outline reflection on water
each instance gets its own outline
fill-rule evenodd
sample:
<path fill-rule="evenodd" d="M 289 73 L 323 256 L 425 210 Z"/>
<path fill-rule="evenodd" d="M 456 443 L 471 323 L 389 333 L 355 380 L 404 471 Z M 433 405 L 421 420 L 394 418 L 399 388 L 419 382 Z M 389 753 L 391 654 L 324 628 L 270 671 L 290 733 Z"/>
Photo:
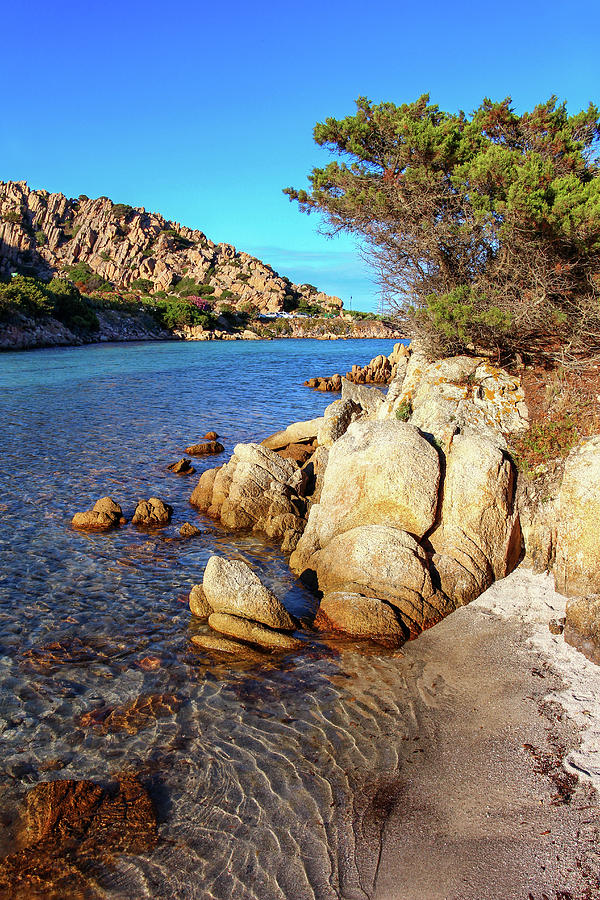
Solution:
<path fill-rule="evenodd" d="M 315 601 L 292 576 L 278 547 L 254 535 L 228 533 L 195 512 L 187 501 L 201 469 L 224 461 L 238 441 L 257 440 L 295 420 L 317 416 L 333 398 L 301 387 L 305 377 L 345 370 L 393 347 L 390 341 L 334 342 L 284 341 L 246 343 L 105 345 L 0 355 L 2 422 L 0 468 L 0 803 L 0 851 L 12 848 L 12 816 L 30 785 L 52 778 L 89 778 L 104 782 L 118 772 L 137 772 L 150 790 L 159 815 L 159 843 L 145 855 L 119 857 L 116 869 L 106 872 L 98 889 L 105 897 L 258 898 L 367 897 L 371 891 L 378 845 L 377 793 L 396 770 L 399 744 L 415 726 L 401 707 L 402 678 L 397 659 L 380 652 L 368 656 L 350 645 L 324 644 L 309 636 L 302 653 L 232 666 L 194 648 L 188 637 L 206 626 L 191 619 L 185 597 L 213 551 L 247 560 L 297 617 L 310 613 Z M 71 516 L 107 493 L 116 498 L 129 519 L 138 499 L 157 495 L 175 507 L 173 525 L 157 533 L 140 532 L 130 526 L 108 535 L 79 534 L 68 527 Z M 175 476 L 165 469 L 209 429 L 217 430 L 227 450 L 222 459 L 196 460 L 196 476 Z M 184 520 L 200 526 L 202 535 L 182 541 L 177 532 Z"/>

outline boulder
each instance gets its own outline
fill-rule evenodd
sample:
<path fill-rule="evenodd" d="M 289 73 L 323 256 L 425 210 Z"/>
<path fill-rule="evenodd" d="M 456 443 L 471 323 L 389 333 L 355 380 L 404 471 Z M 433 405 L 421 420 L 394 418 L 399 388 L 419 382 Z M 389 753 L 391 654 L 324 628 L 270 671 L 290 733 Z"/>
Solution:
<path fill-rule="evenodd" d="M 595 663 L 600 665 L 600 593 L 583 597 L 572 598 L 568 601 L 566 607 L 566 617 L 564 629 L 564 639 Z"/>
<path fill-rule="evenodd" d="M 430 530 L 436 520 L 440 467 L 437 450 L 414 427 L 403 423 L 361 420 L 351 424 L 347 431 L 330 449 L 319 505 L 311 506 L 307 526 L 295 550 L 302 561 L 291 559 L 290 563 L 295 570 L 306 561 L 306 556 L 325 546 L 336 535 L 361 525 L 385 524 L 410 533 L 420 538 Z"/>
<path fill-rule="evenodd" d="M 204 440 L 207 441 L 214 441 L 218 440 L 219 435 L 214 431 L 208 431 L 204 436 Z"/>
<path fill-rule="evenodd" d="M 570 451 L 567 458 L 558 498 L 558 517 L 556 535 L 556 557 L 554 567 L 554 576 L 557 591 L 568 596 L 600 593 L 600 540 L 598 534 L 598 524 L 600 520 L 600 436 L 596 436 Z"/>
<path fill-rule="evenodd" d="M 224 452 L 224 446 L 219 442 L 215 440 L 208 441 L 192 445 L 186 448 L 185 452 L 193 456 L 215 455 Z"/>
<path fill-rule="evenodd" d="M 391 605 L 379 599 L 345 591 L 333 591 L 326 594 L 321 601 L 315 621 L 315 627 L 324 630 L 337 630 L 358 638 L 366 638 L 396 644 L 403 642 L 408 635 L 408 630 L 404 628 L 401 621 Z"/>
<path fill-rule="evenodd" d="M 106 531 L 125 522 L 121 507 L 109 497 L 105 497 L 98 500 L 95 504 L 92 510 L 85 511 L 74 515 L 71 523 L 73 527 L 83 530 L 102 531 Z"/>
<path fill-rule="evenodd" d="M 191 459 L 183 458 L 178 461 L 167 466 L 167 469 L 172 472 L 178 474 L 192 474 L 196 472 L 195 468 L 191 464 Z"/>
<path fill-rule="evenodd" d="M 313 455 L 315 447 L 312 442 L 310 443 L 292 443 L 280 450 L 276 451 L 281 458 L 290 459 L 302 465 Z"/>
<path fill-rule="evenodd" d="M 191 502 L 210 516 L 219 519 L 228 528 L 261 531 L 280 542 L 284 550 L 293 550 L 305 525 L 306 503 L 300 496 L 308 479 L 295 461 L 283 458 L 276 452 L 260 444 L 238 444 L 230 461 L 219 469 L 204 473 L 192 495 Z"/>
<path fill-rule="evenodd" d="M 188 522 L 182 524 L 179 530 L 179 533 L 182 538 L 188 538 L 200 535 L 202 534 L 202 530 Z"/>
<path fill-rule="evenodd" d="M 333 402 L 325 411 L 323 422 L 319 429 L 317 440 L 319 445 L 329 448 L 346 432 L 351 422 L 355 420 L 362 415 L 363 411 L 362 407 L 352 399 L 341 399 Z"/>
<path fill-rule="evenodd" d="M 293 423 L 285 429 L 274 434 L 266 438 L 262 441 L 262 445 L 268 449 L 273 450 L 281 449 L 292 443 L 301 443 L 313 441 L 317 437 L 318 431 L 323 419 L 320 417 L 311 420 Z"/>
<path fill-rule="evenodd" d="M 398 617 L 412 636 L 439 621 L 455 608 L 455 603 L 434 587 L 428 567 L 427 554 L 412 535 L 388 525 L 363 525 L 335 536 L 324 548 L 313 555 L 310 562 L 315 571 L 319 589 L 326 595 L 333 592 L 356 594 L 385 601 L 393 607 Z"/>
<path fill-rule="evenodd" d="M 514 500 L 516 474 L 513 464 L 492 436 L 468 429 L 454 437 L 447 458 L 439 527 L 429 537 L 434 550 L 433 563 L 440 579 L 441 589 L 458 605 L 468 603 L 489 587 L 494 580 L 505 576 L 518 564 L 521 551 L 521 534 L 518 514 Z"/>
<path fill-rule="evenodd" d="M 384 402 L 385 396 L 382 391 L 376 388 L 355 384 L 347 379 L 341 379 L 342 401 L 350 400 L 361 408 L 367 416 L 375 416 L 378 410 Z"/>
<path fill-rule="evenodd" d="M 131 524 L 149 528 L 153 528 L 164 527 L 170 523 L 173 510 L 172 506 L 165 504 L 160 498 L 152 497 L 147 500 L 143 500 L 138 502 Z"/>
<path fill-rule="evenodd" d="M 295 622 L 283 605 L 273 593 L 263 585 L 258 577 L 245 562 L 237 560 L 228 560 L 218 556 L 211 556 L 206 566 L 203 579 L 203 587 L 206 599 L 214 611 L 233 615 L 253 620 L 276 629 L 294 631 Z"/>
<path fill-rule="evenodd" d="M 193 644 L 201 649 L 236 657 L 240 656 L 249 661 L 263 663 L 267 658 L 258 651 L 249 647 L 248 644 L 237 641 L 224 638 L 214 634 L 202 634 L 200 635 L 193 635 L 190 639 Z"/>
<path fill-rule="evenodd" d="M 205 470 L 202 474 L 190 498 L 190 503 L 205 512 L 211 505 L 212 501 L 215 478 L 220 467 Z"/>
<path fill-rule="evenodd" d="M 207 618 L 214 611 L 208 602 L 205 595 L 204 590 L 201 584 L 198 584 L 193 586 L 189 594 L 189 605 L 191 613 L 195 616 L 201 618 Z"/>
<path fill-rule="evenodd" d="M 303 641 L 286 634 L 241 617 L 223 613 L 213 613 L 209 616 L 208 623 L 214 630 L 233 638 L 259 645 L 265 649 L 290 650 L 302 649 L 304 645 Z"/>

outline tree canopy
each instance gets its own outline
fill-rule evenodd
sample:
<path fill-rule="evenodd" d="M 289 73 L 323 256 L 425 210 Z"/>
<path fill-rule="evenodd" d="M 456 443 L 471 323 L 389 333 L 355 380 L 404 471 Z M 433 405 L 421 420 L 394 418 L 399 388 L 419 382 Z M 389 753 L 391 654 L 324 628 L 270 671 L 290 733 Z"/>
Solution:
<path fill-rule="evenodd" d="M 599 110 L 593 105 L 573 116 L 554 97 L 519 116 L 508 98 L 498 103 L 487 99 L 472 114 L 443 112 L 425 96 L 401 106 L 358 98 L 356 113 L 341 120 L 330 118 L 314 127 L 315 142 L 343 158 L 309 174 L 310 190 L 285 189 L 302 210 L 322 213 L 329 234 L 345 231 L 359 234 L 390 303 L 412 335 L 422 337 L 433 354 L 484 348 L 499 354 L 577 359 L 600 351 L 600 184 L 597 149 L 600 138 Z"/>

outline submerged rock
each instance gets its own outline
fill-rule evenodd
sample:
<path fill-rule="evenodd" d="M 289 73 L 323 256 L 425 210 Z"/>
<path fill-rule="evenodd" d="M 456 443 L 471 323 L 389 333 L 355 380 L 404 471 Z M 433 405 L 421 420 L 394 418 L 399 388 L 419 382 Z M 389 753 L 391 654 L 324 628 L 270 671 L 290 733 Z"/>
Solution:
<path fill-rule="evenodd" d="M 276 629 L 294 631 L 295 622 L 283 605 L 273 593 L 263 585 L 257 575 L 244 562 L 237 560 L 228 560 L 218 556 L 212 556 L 206 565 L 203 581 L 204 594 L 213 611 L 229 614 L 253 620 Z"/>
<path fill-rule="evenodd" d="M 252 643 L 268 649 L 292 650 L 301 649 L 304 645 L 302 641 L 289 635 L 239 616 L 222 613 L 213 613 L 209 616 L 208 623 L 211 628 L 227 636 Z"/>
<path fill-rule="evenodd" d="M 92 510 L 74 514 L 71 524 L 75 528 L 85 530 L 102 531 L 106 531 L 119 525 L 125 522 L 121 508 L 111 497 L 105 497 L 98 500 L 95 504 Z"/>
<path fill-rule="evenodd" d="M 229 639 L 213 634 L 204 634 L 200 635 L 193 635 L 190 640 L 193 644 L 201 649 L 231 656 L 242 657 L 247 660 L 261 663 L 266 661 L 268 657 L 256 650 L 250 647 L 245 643 Z"/>
<path fill-rule="evenodd" d="M 0 894 L 6 898 L 45 897 L 97 897 L 97 878 L 106 866 L 111 866 L 117 853 L 141 854 L 153 850 L 157 840 L 157 821 L 151 800 L 146 790 L 134 775 L 123 775 L 106 788 L 91 781 L 59 780 L 39 783 L 27 793 L 17 832 L 18 850 L 0 860 Z"/>
<path fill-rule="evenodd" d="M 169 524 L 172 515 L 173 509 L 170 505 L 166 504 L 160 499 L 155 497 L 150 497 L 147 501 L 143 500 L 138 503 L 132 521 L 133 524 L 145 527 L 152 528 L 163 527 Z"/>

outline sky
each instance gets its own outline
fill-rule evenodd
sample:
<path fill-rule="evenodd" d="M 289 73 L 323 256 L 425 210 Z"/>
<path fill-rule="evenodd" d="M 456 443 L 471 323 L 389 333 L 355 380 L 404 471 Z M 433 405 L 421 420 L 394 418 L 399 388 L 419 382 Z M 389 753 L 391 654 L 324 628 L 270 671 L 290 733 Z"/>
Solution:
<path fill-rule="evenodd" d="M 3 0 L 3 42 L 0 66 L 4 88 L 0 132 L 0 180 L 26 180 L 31 187 L 63 192 L 69 197 L 106 195 L 114 201 L 147 208 L 257 256 L 297 283 L 309 282 L 342 298 L 347 308 L 376 310 L 380 298 L 374 275 L 352 235 L 326 239 L 318 215 L 305 215 L 281 193 L 286 186 L 305 187 L 309 171 L 333 158 L 312 141 L 314 123 L 351 114 L 358 95 L 376 101 L 409 102 L 426 92 L 443 110 L 472 112 L 486 95 L 497 101 L 509 95 L 521 113 L 556 93 L 572 113 L 600 100 L 600 5 L 594 0 L 506 0 L 494 3 L 381 1 L 374 5 L 342 0 L 191 2 L 89 0 Z"/>

